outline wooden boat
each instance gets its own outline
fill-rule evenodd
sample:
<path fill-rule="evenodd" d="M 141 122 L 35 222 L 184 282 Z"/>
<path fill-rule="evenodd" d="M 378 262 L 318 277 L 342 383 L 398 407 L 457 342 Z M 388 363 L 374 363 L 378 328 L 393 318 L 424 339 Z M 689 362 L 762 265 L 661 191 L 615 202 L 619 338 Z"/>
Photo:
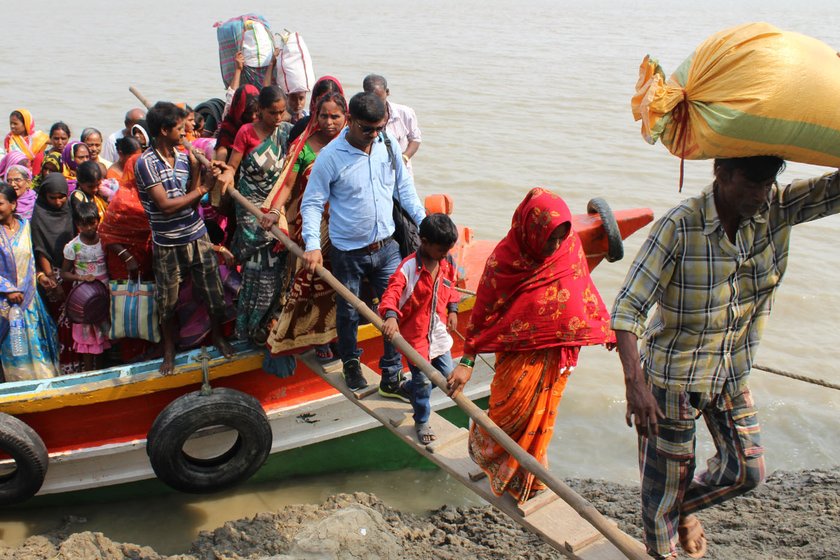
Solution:
<path fill-rule="evenodd" d="M 37 494 L 41 503 L 51 495 L 61 495 L 61 500 L 103 500 L 164 489 L 155 476 L 175 488 L 191 492 L 208 492 L 222 489 L 255 475 L 259 479 L 367 468 L 394 469 L 418 464 L 423 458 L 404 446 L 381 444 L 392 436 L 372 420 L 300 361 L 292 377 L 278 378 L 262 370 L 264 350 L 239 342 L 234 357 L 226 360 L 213 349 L 198 349 L 178 354 L 174 374 L 161 377 L 157 360 L 43 380 L 20 381 L 0 384 L 0 476 L 0 506 L 22 502 Z M 617 260 L 623 251 L 621 241 L 653 219 L 650 209 L 623 210 L 612 214 L 603 200 L 593 199 L 586 214 L 574 216 L 574 228 L 581 237 L 591 269 L 604 259 Z M 453 250 L 465 295 L 459 306 L 459 321 L 465 325 L 474 302 L 474 291 L 488 256 L 497 241 L 474 239 L 470 228 L 461 228 L 459 243 Z M 364 362 L 375 369 L 381 350 L 380 333 L 370 324 L 358 329 Z M 490 375 L 477 372 L 467 390 L 473 401 L 487 396 Z M 437 410 L 453 406 L 451 400 L 436 390 L 432 404 Z M 432 212 L 452 206 L 447 197 L 426 202 Z M 466 419 L 454 412 L 447 417 L 463 425 Z M 462 352 L 461 341 L 456 338 L 453 356 Z M 212 397 L 201 400 L 201 385 Z"/>

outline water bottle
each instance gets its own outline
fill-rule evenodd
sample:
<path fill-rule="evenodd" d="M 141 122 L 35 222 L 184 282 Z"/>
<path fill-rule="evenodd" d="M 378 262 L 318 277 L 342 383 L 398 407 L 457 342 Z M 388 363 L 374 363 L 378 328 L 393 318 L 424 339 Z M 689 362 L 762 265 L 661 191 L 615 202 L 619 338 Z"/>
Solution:
<path fill-rule="evenodd" d="M 13 357 L 20 357 L 28 354 L 28 340 L 23 312 L 17 303 L 11 306 L 9 313 L 9 321 L 10 325 L 9 334 L 11 345 L 11 352 Z"/>

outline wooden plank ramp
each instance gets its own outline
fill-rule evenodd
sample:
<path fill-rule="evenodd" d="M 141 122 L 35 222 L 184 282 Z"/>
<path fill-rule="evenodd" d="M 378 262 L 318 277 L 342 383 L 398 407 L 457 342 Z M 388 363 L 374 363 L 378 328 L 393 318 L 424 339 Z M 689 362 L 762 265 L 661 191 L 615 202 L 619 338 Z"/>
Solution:
<path fill-rule="evenodd" d="M 415 432 L 411 406 L 397 399 L 380 397 L 377 392 L 380 376 L 362 364 L 362 370 L 369 386 L 357 392 L 349 390 L 342 379 L 340 360 L 322 364 L 317 360 L 313 350 L 298 356 L 310 369 L 417 451 L 446 471 L 461 483 L 518 523 L 535 533 L 548 544 L 570 558 L 584 560 L 614 560 L 626 558 L 624 554 L 605 538 L 573 509 L 549 489 L 520 506 L 508 493 L 499 498 L 492 493 L 486 476 L 469 457 L 467 449 L 468 430 L 454 425 L 433 411 L 429 420 L 438 439 L 427 447 L 419 443 Z"/>

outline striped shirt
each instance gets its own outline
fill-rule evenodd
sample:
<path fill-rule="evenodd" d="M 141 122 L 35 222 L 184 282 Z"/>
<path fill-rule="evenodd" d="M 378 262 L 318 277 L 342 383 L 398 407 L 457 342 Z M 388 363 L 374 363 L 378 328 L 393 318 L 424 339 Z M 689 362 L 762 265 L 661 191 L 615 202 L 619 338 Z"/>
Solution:
<path fill-rule="evenodd" d="M 149 190 L 159 184 L 163 187 L 169 199 L 185 196 L 190 178 L 190 165 L 187 155 L 179 150 L 175 150 L 175 163 L 174 168 L 150 146 L 137 160 L 135 169 L 139 198 L 149 218 L 154 244 L 171 247 L 185 245 L 201 237 L 207 232 L 203 221 L 194 207 L 187 207 L 171 214 L 164 214 L 150 197 Z"/>
<path fill-rule="evenodd" d="M 614 330 L 628 331 L 643 339 L 642 360 L 648 379 L 658 386 L 693 392 L 720 393 L 728 380 L 740 385 L 749 373 L 776 290 L 786 271 L 791 229 L 793 225 L 840 212 L 840 171 L 819 178 L 797 181 L 785 187 L 773 186 L 767 205 L 750 219 L 742 220 L 732 244 L 724 231 L 715 205 L 712 184 L 705 188 L 700 195 L 684 201 L 657 221 L 635 259 L 614 304 L 611 325 Z M 659 304 L 646 328 L 646 314 L 654 304 Z"/>

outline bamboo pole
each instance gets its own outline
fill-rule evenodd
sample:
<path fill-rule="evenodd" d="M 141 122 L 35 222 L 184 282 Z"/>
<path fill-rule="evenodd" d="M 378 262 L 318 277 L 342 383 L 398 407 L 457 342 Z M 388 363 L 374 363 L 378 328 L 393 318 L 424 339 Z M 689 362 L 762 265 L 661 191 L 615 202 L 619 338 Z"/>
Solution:
<path fill-rule="evenodd" d="M 622 532 L 608 520 L 591 504 L 548 470 L 489 418 L 487 414 L 462 393 L 452 399 L 476 423 L 487 431 L 491 437 L 518 461 L 528 472 L 532 473 L 596 529 L 628 558 L 634 560 L 645 560 L 649 558 L 640 544 Z M 335 290 L 337 294 L 346 300 L 366 319 L 381 331 L 383 326 L 383 320 L 361 300 L 341 283 L 324 266 L 318 265 L 315 272 Z M 448 392 L 447 380 L 398 333 L 390 342 L 427 376 L 441 391 Z M 297 258 L 303 259 L 303 250 L 277 227 L 273 226 L 270 231 Z M 249 212 L 258 217 L 264 216 L 263 212 L 231 186 L 227 191 L 233 199 Z M 188 142 L 182 142 L 204 165 L 209 166 L 210 162 Z M 152 105 L 132 86 L 130 90 L 147 108 Z"/>

